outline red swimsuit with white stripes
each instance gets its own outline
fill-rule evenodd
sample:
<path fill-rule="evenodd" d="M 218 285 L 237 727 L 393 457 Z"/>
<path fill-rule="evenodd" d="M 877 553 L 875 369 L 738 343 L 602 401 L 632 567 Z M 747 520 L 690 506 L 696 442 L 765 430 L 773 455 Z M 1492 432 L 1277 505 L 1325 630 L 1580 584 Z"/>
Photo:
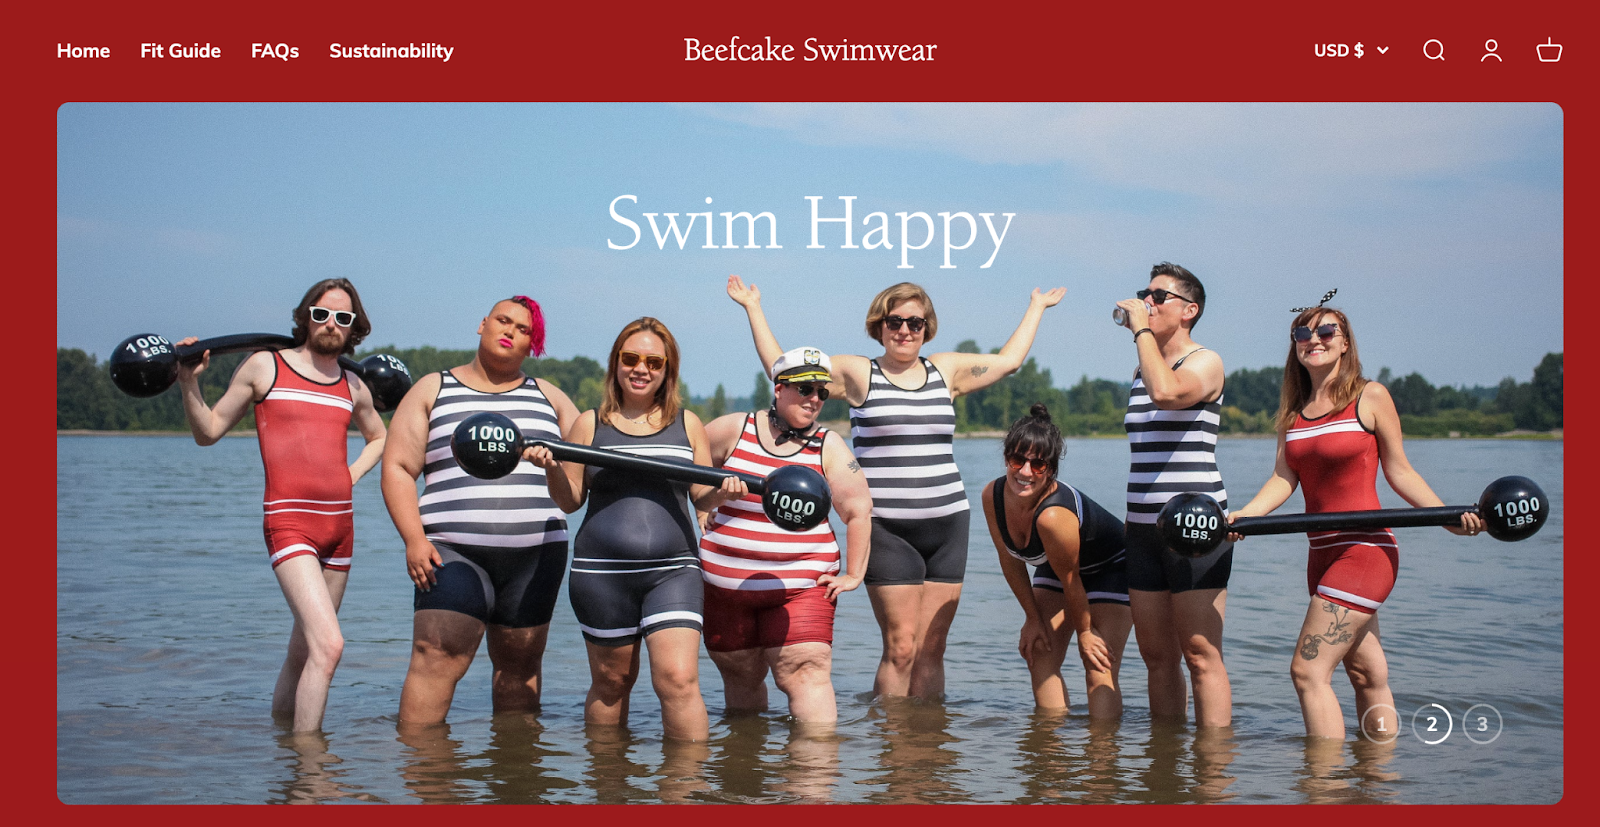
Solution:
<path fill-rule="evenodd" d="M 808 530 L 793 532 L 778 528 L 765 516 L 759 496 L 751 494 L 722 506 L 712 517 L 711 527 L 700 540 L 700 555 L 705 586 L 704 629 L 707 648 L 713 651 L 737 651 L 752 648 L 771 648 L 803 642 L 831 643 L 834 609 L 816 578 L 840 571 L 840 551 L 828 521 Z M 785 465 L 804 465 L 822 472 L 822 446 L 827 429 L 818 429 L 799 452 L 789 456 L 776 456 L 760 445 L 754 413 L 748 415 L 737 446 L 722 467 L 762 477 Z"/>
<path fill-rule="evenodd" d="M 256 424 L 266 479 L 263 529 L 273 568 L 295 556 L 316 555 L 325 568 L 348 571 L 353 551 L 352 484 L 348 468 L 348 429 L 353 413 L 353 402 L 346 376 L 326 385 L 301 376 L 277 353 L 273 353 L 275 377 L 267 396 L 255 406 Z"/>
<path fill-rule="evenodd" d="M 1300 481 L 1308 513 L 1380 509 L 1375 483 L 1379 460 L 1376 436 L 1359 421 L 1359 397 L 1342 410 L 1312 419 L 1299 414 L 1285 437 L 1285 459 Z M 1362 613 L 1374 614 L 1393 589 L 1398 571 L 1398 547 L 1389 529 L 1309 532 L 1308 586 L 1311 594 Z"/>

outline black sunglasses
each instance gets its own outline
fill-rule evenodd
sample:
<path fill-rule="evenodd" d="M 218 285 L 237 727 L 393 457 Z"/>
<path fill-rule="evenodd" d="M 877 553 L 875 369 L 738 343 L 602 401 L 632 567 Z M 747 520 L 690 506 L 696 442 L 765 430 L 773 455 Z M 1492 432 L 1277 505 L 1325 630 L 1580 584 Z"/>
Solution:
<path fill-rule="evenodd" d="M 820 401 L 826 401 L 830 395 L 830 391 L 826 386 L 814 383 L 783 383 L 792 389 L 803 398 L 809 397 L 815 394 Z"/>
<path fill-rule="evenodd" d="M 334 310 L 319 306 L 310 306 L 309 311 L 310 321 L 315 324 L 325 324 L 331 315 L 336 325 L 343 328 L 351 327 L 357 315 L 352 311 Z"/>
<path fill-rule="evenodd" d="M 1170 298 L 1177 298 L 1187 302 L 1194 303 L 1192 300 L 1173 292 L 1157 288 L 1159 289 L 1142 289 L 1136 292 L 1136 297 L 1142 300 L 1149 298 L 1153 304 L 1163 304 Z"/>
<path fill-rule="evenodd" d="M 885 318 L 885 322 L 890 330 L 899 330 L 903 325 L 908 327 L 913 334 L 922 332 L 926 324 L 926 319 L 922 317 L 903 317 L 895 315 L 890 315 Z"/>
<path fill-rule="evenodd" d="M 1339 328 L 1336 324 L 1329 323 L 1318 326 L 1314 331 L 1316 336 L 1325 343 L 1331 340 L 1340 333 Z M 1292 339 L 1298 343 L 1305 343 L 1311 340 L 1313 333 L 1312 329 L 1304 325 L 1293 328 L 1292 333 Z"/>

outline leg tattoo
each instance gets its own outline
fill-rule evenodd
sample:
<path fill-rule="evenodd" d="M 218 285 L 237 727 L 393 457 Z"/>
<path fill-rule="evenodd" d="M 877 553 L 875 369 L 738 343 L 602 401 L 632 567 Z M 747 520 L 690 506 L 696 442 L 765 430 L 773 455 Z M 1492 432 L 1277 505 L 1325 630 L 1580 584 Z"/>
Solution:
<path fill-rule="evenodd" d="M 1331 645 L 1345 643 L 1352 639 L 1353 635 L 1349 628 L 1348 616 L 1350 609 L 1325 601 L 1323 605 L 1324 611 L 1333 615 L 1327 630 L 1320 634 L 1309 634 L 1305 636 L 1299 649 L 1300 656 L 1306 660 L 1316 660 L 1323 642 Z"/>

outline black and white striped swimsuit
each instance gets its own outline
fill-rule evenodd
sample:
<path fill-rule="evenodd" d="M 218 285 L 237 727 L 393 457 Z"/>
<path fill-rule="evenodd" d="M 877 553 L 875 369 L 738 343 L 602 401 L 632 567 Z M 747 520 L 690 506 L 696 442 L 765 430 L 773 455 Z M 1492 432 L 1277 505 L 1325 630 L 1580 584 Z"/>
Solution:
<path fill-rule="evenodd" d="M 702 628 L 703 591 L 694 516 L 688 502 L 689 484 L 665 480 L 658 476 L 604 468 L 591 470 L 587 513 L 574 541 L 569 596 L 586 640 L 602 645 L 624 645 L 660 629 L 677 627 Z M 650 458 L 693 462 L 694 453 L 681 415 L 659 432 L 644 436 L 629 435 L 604 422 L 596 427 L 592 446 Z"/>
<path fill-rule="evenodd" d="M 1223 395 L 1210 402 L 1202 401 L 1180 410 L 1162 410 L 1150 399 L 1140 374 L 1136 374 L 1130 393 L 1125 421 L 1131 452 L 1126 519 L 1129 524 L 1153 525 L 1162 506 L 1176 494 L 1191 491 L 1205 493 L 1216 499 L 1226 513 L 1228 507 L 1227 494 L 1215 460 L 1215 452 Z M 1197 349 L 1181 358 L 1171 367 L 1175 370 Z"/>
<path fill-rule="evenodd" d="M 424 470 L 424 489 L 418 505 L 426 535 L 440 557 L 432 589 L 414 592 L 414 610 L 443 610 L 465 614 L 485 623 L 516 629 L 549 624 L 565 572 L 568 533 L 565 515 L 550 495 L 545 470 L 531 463 L 519 462 L 510 474 L 500 479 L 484 480 L 466 474 L 453 457 L 450 442 L 458 423 L 482 411 L 495 411 L 511 418 L 523 434 L 559 440 L 561 433 L 555 410 L 533 377 L 505 392 L 486 392 L 472 389 L 444 370 L 429 421 Z"/>
<path fill-rule="evenodd" d="M 955 429 L 955 413 L 951 393 L 941 374 L 927 358 L 921 358 L 927 378 L 920 389 L 905 389 L 895 385 L 883 374 L 877 360 L 872 361 L 868 395 L 861 405 L 850 409 L 853 450 L 867 478 L 873 503 L 872 516 L 900 520 L 916 520 L 942 517 L 970 509 L 953 455 L 953 436 Z"/>
<path fill-rule="evenodd" d="M 479 479 L 467 474 L 456 462 L 451 451 L 451 437 L 458 423 L 476 413 L 493 410 L 511 418 L 524 435 L 560 440 L 561 434 L 555 410 L 532 377 L 519 387 L 498 393 L 476 391 L 462 383 L 446 370 L 430 417 L 424 469 L 424 489 L 418 505 L 428 540 L 471 549 L 524 549 L 569 539 L 565 515 L 549 495 L 545 470 L 529 462 L 520 462 L 508 476 L 494 480 Z"/>

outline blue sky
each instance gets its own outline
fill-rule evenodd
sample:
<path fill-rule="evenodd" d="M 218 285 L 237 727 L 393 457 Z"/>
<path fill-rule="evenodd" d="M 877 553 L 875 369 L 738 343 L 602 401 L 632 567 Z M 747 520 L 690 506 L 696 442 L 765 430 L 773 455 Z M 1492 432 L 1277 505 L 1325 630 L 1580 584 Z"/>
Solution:
<path fill-rule="evenodd" d="M 105 356 L 123 336 L 287 332 L 289 310 L 313 280 L 345 275 L 359 287 L 375 328 L 367 344 L 472 348 L 474 327 L 496 298 L 527 292 L 546 308 L 551 356 L 603 356 L 622 325 L 641 314 L 661 317 L 684 345 L 683 376 L 694 393 L 748 394 L 758 367 L 742 312 L 723 292 L 729 272 L 759 284 L 781 342 L 872 356 L 880 352 L 861 329 L 868 300 L 901 279 L 924 284 L 941 314 L 936 351 L 970 338 L 994 348 L 1014 329 L 1033 287 L 1066 286 L 1067 298 L 1047 314 L 1033 353 L 1063 386 L 1083 375 L 1127 380 L 1135 362 L 1128 335 L 1108 320 L 1112 304 L 1145 284 L 1150 265 L 1163 259 L 1185 264 L 1205 281 L 1210 300 L 1194 338 L 1220 353 L 1229 368 L 1282 365 L 1290 310 L 1338 287 L 1337 304 L 1351 315 L 1368 371 L 1420 372 L 1436 384 L 1494 384 L 1507 375 L 1526 381 L 1543 353 L 1562 350 L 1563 114 L 1554 104 L 588 104 L 69 104 L 58 111 L 57 343 Z M 658 247 L 643 213 L 773 212 L 782 249 L 703 249 L 703 224 L 684 250 Z M 979 268 L 994 249 L 981 220 L 976 240 L 941 270 L 943 231 L 902 270 L 898 212 L 988 214 L 1017 213 L 991 268 Z M 844 249 L 838 224 L 823 225 L 823 249 L 810 249 L 810 195 L 820 196 L 824 216 L 843 215 L 841 196 L 854 195 L 855 243 L 862 244 L 869 212 L 886 212 L 895 250 Z M 642 226 L 643 240 L 628 250 L 634 232 L 611 219 L 607 206 L 622 194 L 619 210 Z"/>

